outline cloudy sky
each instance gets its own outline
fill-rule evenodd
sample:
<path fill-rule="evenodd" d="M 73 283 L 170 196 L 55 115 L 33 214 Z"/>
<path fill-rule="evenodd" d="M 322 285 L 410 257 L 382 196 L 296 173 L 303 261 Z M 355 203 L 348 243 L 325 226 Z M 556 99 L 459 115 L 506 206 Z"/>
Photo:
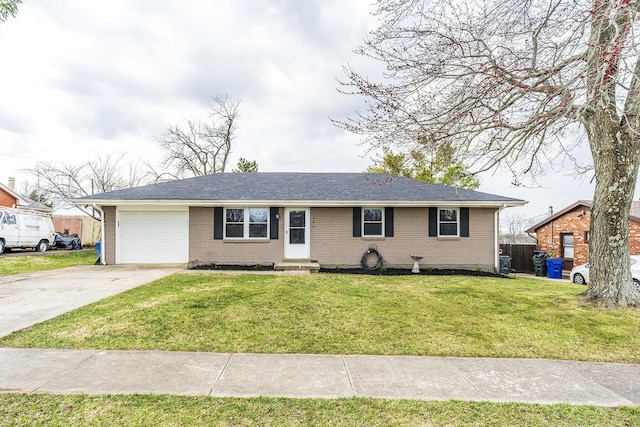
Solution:
<path fill-rule="evenodd" d="M 154 140 L 167 126 L 207 117 L 212 96 L 220 93 L 241 100 L 241 115 L 231 165 L 241 156 L 258 162 L 261 171 L 310 171 L 361 172 L 372 162 L 357 137 L 333 126 L 328 117 L 342 119 L 364 108 L 362 100 L 337 93 L 336 86 L 346 63 L 375 76 L 377 68 L 352 52 L 377 22 L 371 14 L 373 0 L 215 0 L 113 0 L 106 2 L 79 0 L 27 0 L 21 5 L 18 16 L 0 25 L 0 181 L 6 184 L 9 176 L 22 181 L 30 178 L 23 170 L 40 161 L 82 161 L 109 153 L 127 153 L 132 159 L 157 160 L 161 157 Z M 591 199 L 593 187 L 587 180 L 574 180 L 561 170 L 540 180 L 541 188 L 511 188 L 509 175 L 502 171 L 481 176 L 481 191 L 530 200 L 528 207 L 515 210 L 528 218 L 544 214 L 552 204 L 557 211 L 578 199 Z"/>

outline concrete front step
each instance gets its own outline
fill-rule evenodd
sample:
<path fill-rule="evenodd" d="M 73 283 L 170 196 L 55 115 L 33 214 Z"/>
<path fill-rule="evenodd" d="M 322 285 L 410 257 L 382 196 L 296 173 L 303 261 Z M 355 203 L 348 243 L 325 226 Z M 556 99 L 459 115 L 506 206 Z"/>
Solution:
<path fill-rule="evenodd" d="M 318 272 L 320 268 L 320 264 L 309 259 L 283 259 L 282 261 L 274 264 L 274 270 L 281 271 L 301 271 Z"/>

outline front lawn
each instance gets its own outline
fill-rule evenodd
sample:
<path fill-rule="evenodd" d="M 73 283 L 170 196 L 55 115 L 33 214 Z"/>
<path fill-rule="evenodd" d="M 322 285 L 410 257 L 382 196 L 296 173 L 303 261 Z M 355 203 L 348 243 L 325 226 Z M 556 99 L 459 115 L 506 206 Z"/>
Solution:
<path fill-rule="evenodd" d="M 184 425 L 247 426 L 251 425 L 270 426 L 523 426 L 531 427 L 540 426 L 635 426 L 640 416 L 640 408 L 608 408 L 588 406 L 553 405 L 538 405 L 515 403 L 464 402 L 455 401 L 435 402 L 351 398 L 347 399 L 283 399 L 263 398 L 241 399 L 201 397 L 135 395 L 101 396 L 39 394 L 0 394 L 0 425 L 7 426 L 53 425 L 60 426 L 171 426 Z"/>
<path fill-rule="evenodd" d="M 520 278 L 516 280 L 457 276 L 411 276 L 389 277 L 315 274 L 308 276 L 178 274 L 107 299 L 0 339 L 0 346 L 93 349 L 145 349 L 224 352 L 275 353 L 410 355 L 540 358 L 640 363 L 640 310 L 623 309 L 612 311 L 581 304 L 577 295 L 584 287 L 567 283 Z"/>
<path fill-rule="evenodd" d="M 39 271 L 56 269 L 80 265 L 93 265 L 98 257 L 95 251 L 70 251 L 62 250 L 43 255 L 9 257 L 0 255 L 0 276 L 2 276 Z"/>

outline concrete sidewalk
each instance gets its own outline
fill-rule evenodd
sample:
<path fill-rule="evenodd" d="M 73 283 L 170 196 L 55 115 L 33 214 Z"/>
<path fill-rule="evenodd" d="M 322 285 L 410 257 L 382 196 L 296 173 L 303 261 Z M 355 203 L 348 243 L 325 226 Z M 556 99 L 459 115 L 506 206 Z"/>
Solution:
<path fill-rule="evenodd" d="M 352 396 L 397 399 L 441 400 L 455 399 L 473 401 L 586 404 L 604 406 L 640 405 L 640 365 L 613 364 L 531 359 L 490 359 L 395 356 L 284 355 L 199 353 L 180 352 L 20 349 L 0 348 L 0 392 L 101 393 L 145 393 L 239 397 L 264 396 L 302 398 L 336 398 Z"/>

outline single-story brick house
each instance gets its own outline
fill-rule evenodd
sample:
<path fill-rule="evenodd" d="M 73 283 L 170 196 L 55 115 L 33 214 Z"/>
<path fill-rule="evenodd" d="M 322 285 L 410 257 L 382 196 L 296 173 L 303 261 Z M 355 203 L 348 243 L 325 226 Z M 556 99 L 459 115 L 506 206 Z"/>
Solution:
<path fill-rule="evenodd" d="M 592 201 L 580 200 L 554 214 L 528 229 L 526 233 L 535 233 L 537 238 L 537 245 L 539 249 L 555 255 L 564 259 L 563 270 L 569 270 L 574 266 L 589 263 L 589 246 L 590 220 Z M 640 255 L 640 201 L 633 201 L 630 211 L 629 236 L 630 254 L 635 255 Z"/>
<path fill-rule="evenodd" d="M 143 263 L 185 263 L 193 261 L 221 264 L 274 264 L 286 259 L 312 260 L 323 266 L 358 267 L 363 253 L 374 244 L 389 267 L 412 267 L 411 255 L 424 256 L 420 266 L 480 269 L 494 271 L 499 265 L 499 213 L 502 208 L 525 205 L 526 201 L 382 174 L 360 173 L 221 173 L 105 193 L 74 200 L 78 205 L 92 205 L 103 211 L 103 262 L 110 264 Z"/>

